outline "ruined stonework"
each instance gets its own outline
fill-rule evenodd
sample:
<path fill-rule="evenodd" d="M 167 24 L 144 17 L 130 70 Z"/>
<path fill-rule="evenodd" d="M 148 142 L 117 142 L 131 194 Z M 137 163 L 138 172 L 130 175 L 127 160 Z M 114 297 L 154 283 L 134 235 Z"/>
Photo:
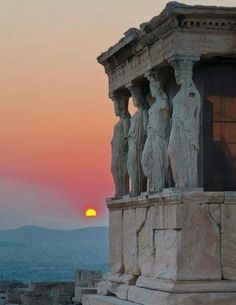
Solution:
<path fill-rule="evenodd" d="M 75 276 L 75 284 L 74 293 L 73 304 L 76 305 L 81 305 L 82 301 L 83 295 L 88 294 L 96 294 L 97 292 L 97 286 L 98 282 L 100 282 L 102 278 L 102 272 L 100 271 L 81 270 L 77 270 Z"/>
<path fill-rule="evenodd" d="M 55 282 L 51 281 L 41 282 L 33 282 L 29 284 L 25 284 L 15 281 L 0 281 L 0 304 L 3 305 L 73 305 L 81 305 L 83 295 L 88 294 L 97 294 L 97 284 L 101 281 L 102 277 L 102 271 L 96 270 L 97 271 L 89 270 L 77 270 L 75 276 L 75 281 L 71 282 Z"/>
<path fill-rule="evenodd" d="M 132 97 L 137 112 L 131 117 L 128 135 L 127 170 L 129 182 L 129 189 L 107 200 L 110 216 L 110 262 L 109 271 L 98 285 L 98 296 L 89 295 L 83 296 L 83 305 L 129 305 L 133 304 L 154 305 L 236 305 L 236 93 L 236 8 L 197 6 L 190 6 L 171 1 L 162 12 L 150 21 L 142 24 L 139 29 L 129 29 L 120 41 L 98 57 L 98 62 L 104 66 L 109 82 L 109 97 L 126 96 L 128 105 Z"/>
<path fill-rule="evenodd" d="M 71 304 L 74 293 L 74 282 L 34 282 L 30 284 L 29 289 L 24 291 L 24 293 L 20 296 L 21 302 L 20 304 L 27 305 L 52 305 L 63 304 L 61 305 Z"/>

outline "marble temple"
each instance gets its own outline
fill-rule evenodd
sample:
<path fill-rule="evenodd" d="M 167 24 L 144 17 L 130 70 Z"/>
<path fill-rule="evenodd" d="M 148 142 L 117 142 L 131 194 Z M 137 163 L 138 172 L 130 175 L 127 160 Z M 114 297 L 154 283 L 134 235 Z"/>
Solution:
<path fill-rule="evenodd" d="M 151 305 L 236 305 L 236 7 L 192 6 L 170 1 L 159 15 L 135 28 L 129 29 L 121 40 L 98 57 L 98 62 L 104 66 L 109 81 L 109 96 L 114 104 L 114 114 L 119 119 L 114 128 L 112 142 L 111 170 L 115 187 L 114 198 L 107 199 L 110 224 L 110 262 L 109 271 L 98 285 L 98 295 L 83 295 L 83 305 L 130 305 L 134 304 Z M 137 111 L 132 116 L 129 111 L 131 102 Z"/>

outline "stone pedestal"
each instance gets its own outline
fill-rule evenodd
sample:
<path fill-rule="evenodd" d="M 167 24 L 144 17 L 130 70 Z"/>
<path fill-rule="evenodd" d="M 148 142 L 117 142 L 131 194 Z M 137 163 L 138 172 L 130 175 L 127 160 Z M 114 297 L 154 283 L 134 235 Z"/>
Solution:
<path fill-rule="evenodd" d="M 200 189 L 192 190 L 165 189 L 161 194 L 116 200 L 111 199 L 107 201 L 110 212 L 110 271 L 98 285 L 98 293 L 104 295 L 112 295 L 116 297 L 102 298 L 110 304 L 116 304 L 117 299 L 127 302 L 149 305 L 236 305 L 236 299 L 236 212 L 236 193 L 228 192 L 204 192 Z M 84 305 L 88 302 L 93 305 L 100 302 L 99 296 L 84 296 Z M 91 297 L 93 301 L 87 301 Z"/>

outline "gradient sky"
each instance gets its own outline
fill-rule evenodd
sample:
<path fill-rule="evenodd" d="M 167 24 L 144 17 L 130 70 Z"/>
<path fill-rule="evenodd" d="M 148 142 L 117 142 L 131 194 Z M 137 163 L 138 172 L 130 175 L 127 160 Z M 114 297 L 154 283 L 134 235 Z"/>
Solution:
<path fill-rule="evenodd" d="M 113 195 L 113 185 L 110 173 L 110 142 L 114 125 L 116 119 L 113 113 L 113 106 L 107 95 L 107 80 L 103 67 L 96 62 L 96 57 L 110 46 L 118 41 L 126 30 L 150 19 L 164 8 L 166 1 L 148 0 L 4 0 L 0 1 L 0 108 L 0 230 L 30 224 L 58 228 L 74 228 L 83 226 L 106 225 L 108 221 L 105 198 Z M 202 4 L 231 6 L 235 5 L 235 0 L 216 1 L 183 1 L 188 4 Z M 95 207 L 98 211 L 98 218 L 87 219 L 82 215 L 87 207 Z"/>

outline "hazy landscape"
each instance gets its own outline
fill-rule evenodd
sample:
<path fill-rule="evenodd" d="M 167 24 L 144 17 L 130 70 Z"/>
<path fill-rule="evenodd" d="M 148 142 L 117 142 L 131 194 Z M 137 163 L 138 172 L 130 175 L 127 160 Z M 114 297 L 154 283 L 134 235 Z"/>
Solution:
<path fill-rule="evenodd" d="M 54 230 L 38 227 L 28 226 L 17 229 L 11 230 L 0 231 L 0 277 L 7 279 L 16 279 L 26 282 L 48 280 L 73 280 L 75 271 L 77 269 L 101 270 L 106 271 L 108 264 L 108 227 L 97 227 L 72 230 Z"/>

